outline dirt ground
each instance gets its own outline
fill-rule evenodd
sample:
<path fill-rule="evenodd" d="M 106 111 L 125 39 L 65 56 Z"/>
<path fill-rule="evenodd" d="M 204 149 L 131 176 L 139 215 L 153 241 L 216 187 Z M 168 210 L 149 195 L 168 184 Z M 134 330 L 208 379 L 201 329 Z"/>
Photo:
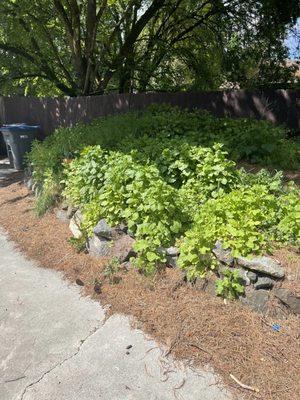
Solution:
<path fill-rule="evenodd" d="M 233 389 L 238 399 L 289 400 L 299 400 L 300 386 L 300 318 L 289 314 L 279 320 L 269 316 L 264 317 L 250 310 L 238 302 L 227 302 L 198 290 L 183 282 L 180 271 L 168 269 L 151 280 L 145 278 L 135 271 L 119 271 L 113 285 L 102 273 L 109 261 L 93 259 L 88 254 L 78 253 L 68 241 L 70 234 L 67 223 L 60 222 L 53 211 L 38 219 L 34 213 L 34 199 L 25 186 L 15 179 L 0 188 L 0 225 L 9 233 L 10 237 L 28 257 L 36 260 L 41 266 L 61 271 L 67 279 L 83 286 L 84 293 L 104 304 L 109 304 L 111 313 L 123 313 L 134 317 L 137 325 L 157 340 L 167 346 L 169 353 L 194 365 L 211 366 L 220 376 L 223 382 Z M 300 263 L 300 255 L 290 251 L 277 250 L 276 257 L 286 264 L 289 276 L 299 279 Z M 257 390 L 244 389 L 234 382 L 230 374 L 243 383 Z M 275 323 L 280 323 L 280 331 L 276 332 L 271 326 Z"/>

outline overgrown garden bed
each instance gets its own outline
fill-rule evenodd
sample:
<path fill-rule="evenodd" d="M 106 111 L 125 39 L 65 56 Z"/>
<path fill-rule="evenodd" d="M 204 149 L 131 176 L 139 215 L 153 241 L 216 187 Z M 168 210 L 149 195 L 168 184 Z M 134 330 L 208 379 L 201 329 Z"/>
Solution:
<path fill-rule="evenodd" d="M 37 196 L 36 211 L 41 216 L 49 207 L 62 202 L 72 208 L 78 209 L 77 216 L 80 233 L 72 242 L 78 247 L 96 248 L 100 256 L 108 253 L 107 237 L 95 234 L 94 229 L 100 220 L 112 227 L 125 227 L 127 235 L 134 239 L 133 251 L 136 255 L 129 260 L 144 274 L 152 275 L 168 264 L 176 264 L 183 270 L 188 281 L 203 278 L 208 271 L 215 271 L 224 278 L 216 282 L 218 294 L 225 297 L 236 298 L 244 293 L 244 282 L 237 269 L 229 268 L 220 274 L 220 258 L 214 250 L 217 240 L 225 251 L 231 251 L 234 260 L 241 256 L 269 253 L 278 246 L 287 245 L 300 246 L 300 203 L 298 187 L 291 182 L 285 183 L 281 172 L 271 173 L 263 169 L 255 175 L 237 167 L 236 162 L 243 161 L 262 164 L 270 168 L 299 168 L 299 143 L 286 139 L 284 128 L 272 126 L 269 122 L 245 119 L 235 120 L 224 118 L 218 119 L 205 112 L 187 112 L 166 106 L 160 107 L 154 106 L 144 113 L 134 113 L 106 118 L 85 126 L 59 130 L 43 143 L 36 142 L 29 157 L 33 183 Z M 170 247 L 177 248 L 174 255 L 167 253 Z M 234 262 L 226 264 L 234 268 Z M 273 287 L 270 281 L 267 288 Z"/>
<path fill-rule="evenodd" d="M 229 371 L 219 357 L 225 357 L 230 368 L 238 372 L 239 377 L 246 378 L 254 364 L 257 372 L 251 375 L 250 384 L 259 381 L 260 392 L 266 395 L 264 367 L 258 359 L 260 351 L 256 348 L 255 355 L 246 362 L 247 354 L 241 353 L 241 349 L 249 351 L 249 340 L 259 340 L 264 354 L 261 359 L 265 362 L 269 349 L 263 343 L 264 335 L 270 336 L 260 324 L 265 325 L 274 332 L 284 332 L 283 343 L 290 348 L 280 349 L 273 335 L 271 341 L 276 348 L 275 359 L 281 351 L 287 361 L 295 365 L 295 356 L 288 352 L 296 346 L 295 328 L 299 325 L 298 317 L 292 317 L 300 311 L 300 279 L 295 265 L 299 265 L 300 223 L 300 191 L 295 183 L 286 179 L 280 169 L 299 170 L 299 142 L 287 138 L 284 128 L 273 126 L 266 121 L 218 119 L 204 112 L 187 112 L 165 106 L 159 108 L 155 106 L 143 113 L 134 113 L 104 118 L 89 125 L 59 130 L 42 143 L 36 142 L 29 156 L 29 186 L 36 193 L 35 212 L 39 217 L 52 207 L 58 207 L 57 216 L 68 223 L 73 234 L 69 241 L 80 258 L 87 251 L 98 258 L 103 268 L 80 270 L 83 280 L 77 279 L 78 284 L 83 284 L 104 300 L 112 303 L 116 311 L 131 313 L 146 322 L 146 329 L 163 341 L 171 337 L 175 353 L 181 357 L 192 357 L 190 346 L 195 349 L 204 349 L 198 342 L 209 343 L 206 335 L 200 334 L 198 327 L 209 327 L 211 336 L 217 335 L 219 341 L 222 335 L 216 326 L 218 318 L 223 330 L 230 322 L 230 316 L 239 318 L 239 322 L 231 332 L 224 335 L 226 346 L 216 347 L 210 342 L 209 359 L 200 357 L 202 364 L 210 363 L 227 378 Z M 248 344 L 234 351 L 236 363 L 240 354 L 248 367 L 235 367 L 227 360 L 235 338 L 245 338 Z M 282 383 L 277 386 L 278 372 L 270 359 L 267 364 L 275 368 L 268 387 L 271 398 L 283 398 L 281 393 Z M 226 303 L 226 299 L 239 299 L 266 317 L 259 317 L 259 327 L 255 328 L 250 311 L 245 311 L 244 307 Z M 160 299 L 157 304 L 162 313 L 171 313 L 173 318 L 164 324 L 162 316 L 150 306 L 152 293 Z M 188 302 L 193 318 L 205 318 L 202 325 L 192 323 L 189 311 L 178 299 L 179 294 Z M 184 311 L 179 323 L 171 329 L 171 322 L 175 319 L 174 308 L 181 306 Z M 295 394 L 293 365 L 289 364 L 291 389 L 289 399 Z M 241 163 L 252 164 L 256 172 L 252 173 L 238 167 Z M 210 301 L 216 314 L 214 318 L 205 311 Z M 225 298 L 225 310 L 215 295 Z M 147 307 L 141 312 L 140 302 Z M 168 301 L 164 309 L 161 300 Z M 244 329 L 252 329 L 249 336 Z M 105 292 L 105 285 L 111 288 Z M 189 336 L 193 338 L 189 346 Z"/>

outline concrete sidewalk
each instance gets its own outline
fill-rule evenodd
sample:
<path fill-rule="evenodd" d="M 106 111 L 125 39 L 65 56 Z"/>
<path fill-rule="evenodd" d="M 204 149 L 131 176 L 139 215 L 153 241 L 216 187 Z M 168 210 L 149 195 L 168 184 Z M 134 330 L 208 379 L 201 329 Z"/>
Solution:
<path fill-rule="evenodd" d="M 0 400 L 92 400 L 96 399 L 111 400 L 184 400 L 223 400 L 230 398 L 229 394 L 214 385 L 215 377 L 212 373 L 185 368 L 181 365 L 175 365 L 170 358 L 163 357 L 163 350 L 158 348 L 156 343 L 146 337 L 141 331 L 130 328 L 130 320 L 126 317 L 117 314 L 105 321 L 105 310 L 96 302 L 81 296 L 79 288 L 64 281 L 59 273 L 38 267 L 19 253 L 0 231 Z"/>

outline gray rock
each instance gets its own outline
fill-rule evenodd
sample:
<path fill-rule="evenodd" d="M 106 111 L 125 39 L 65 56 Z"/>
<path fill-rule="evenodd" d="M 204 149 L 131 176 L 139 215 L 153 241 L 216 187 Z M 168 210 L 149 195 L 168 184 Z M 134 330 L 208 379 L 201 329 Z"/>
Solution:
<path fill-rule="evenodd" d="M 172 246 L 166 249 L 166 255 L 168 256 L 175 257 L 179 255 L 179 249 L 177 247 L 173 246 Z"/>
<path fill-rule="evenodd" d="M 67 212 L 63 210 L 60 210 L 60 209 L 56 211 L 56 215 L 57 219 L 58 219 L 63 222 L 68 223 L 69 223 L 69 219 L 67 215 Z"/>
<path fill-rule="evenodd" d="M 274 281 L 271 278 L 267 277 L 258 277 L 257 281 L 254 285 L 254 287 L 256 290 L 263 289 L 272 289 L 274 285 Z"/>
<path fill-rule="evenodd" d="M 113 245 L 111 249 L 111 256 L 115 257 L 116 258 L 122 263 L 129 261 L 131 257 L 135 257 L 136 253 L 133 249 L 133 248 L 135 241 L 131 236 L 127 235 L 124 235 L 115 240 Z"/>
<path fill-rule="evenodd" d="M 111 255 L 111 248 L 112 242 L 109 240 L 103 238 L 99 238 L 99 237 L 94 235 L 92 238 L 89 238 L 88 243 L 88 250 L 91 255 L 95 257 L 107 257 Z"/>
<path fill-rule="evenodd" d="M 67 216 L 70 220 L 72 218 L 78 209 L 72 206 L 68 206 L 67 211 Z"/>
<path fill-rule="evenodd" d="M 62 202 L 60 206 L 61 210 L 67 211 L 69 206 L 66 202 Z"/>
<path fill-rule="evenodd" d="M 294 294 L 287 289 L 283 288 L 278 288 L 274 290 L 274 292 L 275 296 L 283 303 L 289 307 L 292 312 L 296 314 L 300 314 L 300 296 Z"/>
<path fill-rule="evenodd" d="M 222 247 L 222 243 L 218 240 L 215 244 L 215 246 L 213 250 L 212 251 L 216 258 L 220 261 L 230 266 L 233 266 L 234 262 L 234 259 L 232 255 L 230 250 L 226 250 Z"/>
<path fill-rule="evenodd" d="M 249 279 L 250 279 L 251 283 L 255 283 L 257 281 L 258 277 L 258 276 L 255 272 L 251 271 L 246 271 L 246 274 Z"/>
<path fill-rule="evenodd" d="M 268 257 L 258 257 L 249 259 L 244 257 L 241 257 L 237 258 L 237 264 L 242 267 L 248 269 L 260 272 L 264 274 L 272 276 L 278 278 L 282 278 L 286 275 L 285 274 L 284 270 L 280 263 Z"/>
<path fill-rule="evenodd" d="M 245 297 L 240 297 L 241 302 L 248 306 L 249 307 L 253 310 L 260 313 L 265 313 L 269 310 L 268 309 L 269 291 L 265 290 L 253 290 L 246 292 L 246 293 Z"/>
<path fill-rule="evenodd" d="M 242 280 L 244 285 L 247 286 L 249 286 L 251 283 L 251 281 L 247 274 L 247 270 L 246 272 L 245 270 L 241 268 L 237 268 L 237 269 Z"/>
<path fill-rule="evenodd" d="M 89 253 L 95 257 L 108 257 L 117 259 L 121 263 L 127 263 L 131 257 L 135 257 L 136 253 L 134 252 L 133 247 L 135 240 L 128 235 L 124 235 L 113 241 L 109 239 L 95 235 L 88 240 L 88 247 Z"/>
<path fill-rule="evenodd" d="M 197 290 L 200 290 L 210 294 L 210 295 L 215 296 L 216 296 L 216 285 L 215 280 L 207 278 L 197 278 L 195 283 L 194 286 Z"/>
<path fill-rule="evenodd" d="M 99 237 L 105 238 L 110 240 L 113 239 L 114 235 L 114 231 L 112 227 L 111 227 L 106 223 L 105 219 L 101 219 L 95 227 L 94 230 L 94 234 Z"/>
<path fill-rule="evenodd" d="M 79 209 L 76 212 L 71 219 L 69 225 L 69 227 L 73 235 L 76 239 L 80 239 L 83 235 L 80 228 L 81 228 L 81 226 L 83 218 L 82 214 Z"/>
<path fill-rule="evenodd" d="M 34 179 L 30 178 L 26 181 L 26 185 L 28 189 L 28 190 L 32 191 L 33 189 L 33 180 Z"/>
<path fill-rule="evenodd" d="M 167 260 L 166 262 L 167 266 L 174 268 L 177 268 L 178 266 L 178 257 L 167 256 L 166 258 Z"/>

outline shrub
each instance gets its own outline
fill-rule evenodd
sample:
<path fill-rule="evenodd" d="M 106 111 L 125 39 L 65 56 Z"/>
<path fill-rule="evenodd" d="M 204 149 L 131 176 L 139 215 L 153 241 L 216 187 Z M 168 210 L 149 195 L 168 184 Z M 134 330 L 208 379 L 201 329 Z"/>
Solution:
<path fill-rule="evenodd" d="M 66 171 L 65 188 L 64 194 L 74 204 L 80 206 L 83 214 L 83 222 L 82 226 L 87 236 L 92 235 L 92 229 L 102 216 L 112 225 L 116 225 L 122 222 L 126 222 L 130 231 L 136 235 L 136 249 L 140 255 L 137 261 L 138 267 L 148 273 L 152 273 L 160 262 L 164 262 L 164 255 L 159 251 L 160 247 L 169 245 L 182 230 L 182 226 L 185 221 L 184 214 L 180 208 L 177 191 L 162 179 L 158 170 L 155 165 L 143 165 L 136 162 L 132 156 L 114 152 L 105 153 L 98 146 L 87 148 L 81 152 L 80 156 L 65 166 Z"/>
<path fill-rule="evenodd" d="M 216 282 L 216 291 L 217 295 L 224 297 L 222 298 L 227 298 L 231 300 L 233 300 L 244 293 L 244 288 L 243 281 L 239 274 L 240 273 L 236 270 L 231 270 L 228 268 L 222 272 L 223 278 L 224 279 L 218 279 Z"/>
<path fill-rule="evenodd" d="M 181 252 L 179 262 L 181 267 L 186 270 L 190 278 L 203 275 L 213 264 L 214 259 L 211 254 L 216 239 L 221 240 L 225 249 L 230 248 L 235 256 L 247 256 L 254 253 L 260 253 L 271 248 L 271 241 L 280 237 L 291 243 L 295 242 L 299 233 L 299 225 L 290 222 L 299 207 L 299 196 L 294 197 L 293 193 L 285 194 L 279 198 L 270 192 L 268 187 L 263 185 L 255 185 L 251 187 L 241 187 L 217 199 L 208 200 L 201 208 L 195 219 L 194 225 L 186 234 L 181 246 Z"/>
<path fill-rule="evenodd" d="M 55 205 L 57 199 L 60 193 L 61 189 L 59 184 L 53 175 L 50 171 L 45 171 L 44 183 L 40 190 L 35 206 L 35 212 L 39 217 L 45 214 L 45 212 Z"/>
<path fill-rule="evenodd" d="M 202 204 L 209 199 L 219 197 L 226 193 L 228 193 L 238 185 L 240 179 L 234 162 L 227 159 L 227 152 L 223 150 L 223 146 L 220 144 L 216 144 L 211 148 L 196 148 L 198 153 L 202 155 L 199 159 L 194 173 L 181 188 L 179 192 L 182 200 L 182 207 L 188 214 L 193 215 L 199 211 Z"/>
<path fill-rule="evenodd" d="M 300 245 L 300 195 L 299 190 L 294 187 L 292 187 L 288 193 L 283 196 L 279 199 L 280 203 L 280 207 L 282 215 L 280 221 L 277 226 L 275 235 L 277 240 L 286 243 L 290 243 L 295 245 L 299 247 Z"/>
<path fill-rule="evenodd" d="M 151 160 L 162 154 L 156 150 L 166 147 L 166 141 L 175 140 L 172 145 L 172 151 L 180 150 L 175 154 L 171 155 L 172 160 L 176 156 L 183 154 L 184 144 L 211 147 L 215 142 L 222 143 L 232 159 L 237 160 L 244 160 L 273 166 L 281 168 L 299 168 L 299 142 L 287 139 L 284 129 L 280 127 L 276 127 L 265 121 L 259 121 L 248 119 L 242 119 L 216 118 L 206 112 L 200 111 L 188 112 L 165 106 L 160 106 L 161 110 L 156 106 L 142 113 L 135 112 L 98 119 L 87 125 L 80 124 L 73 128 L 60 128 L 43 142 L 35 142 L 29 156 L 29 161 L 34 172 L 35 183 L 42 186 L 46 171 L 51 171 L 54 177 L 62 172 L 62 160 L 72 158 L 77 152 L 90 145 L 100 145 L 103 149 L 116 150 L 128 153 L 135 148 L 139 153 L 145 148 L 145 153 Z M 168 151 L 162 157 L 168 160 Z M 164 145 L 159 144 L 163 141 Z"/>
<path fill-rule="evenodd" d="M 104 176 L 107 160 L 107 154 L 102 150 L 100 146 L 89 146 L 82 150 L 78 157 L 77 157 L 70 162 L 64 162 L 64 179 L 62 182 L 65 186 L 63 193 L 64 197 L 74 206 L 78 206 L 86 204 L 92 201 L 98 193 L 104 181 Z"/>
<path fill-rule="evenodd" d="M 287 243 L 299 244 L 299 192 L 295 189 L 286 189 L 282 182 L 282 173 L 271 174 L 264 170 L 254 175 L 237 169 L 234 161 L 242 158 L 248 161 L 282 165 L 288 162 L 296 166 L 298 145 L 285 139 L 283 129 L 262 121 L 221 119 L 217 119 L 205 112 L 186 112 L 175 108 L 154 106 L 144 113 L 131 113 L 102 119 L 86 126 L 79 125 L 71 129 L 60 129 L 42 143 L 35 142 L 29 156 L 34 180 L 38 188 L 37 208 L 39 216 L 55 203 L 59 195 L 63 195 L 69 203 L 79 207 L 83 214 L 84 238 L 92 235 L 93 228 L 100 218 L 106 218 L 108 223 L 114 226 L 124 221 L 136 238 L 135 250 L 139 253 L 135 263 L 145 274 L 151 274 L 166 260 L 162 248 L 178 242 L 181 252 L 179 263 L 190 279 L 205 273 L 206 269 L 214 267 L 215 261 L 211 251 L 217 239 L 222 240 L 224 247 L 232 249 L 235 255 L 242 255 L 269 250 L 274 239 Z"/>
<path fill-rule="evenodd" d="M 265 169 L 261 169 L 257 174 L 248 173 L 242 168 L 238 171 L 239 177 L 239 181 L 241 186 L 250 187 L 256 184 L 260 185 L 264 185 L 268 187 L 269 192 L 276 194 L 280 194 L 284 192 L 283 175 L 282 171 L 277 171 L 276 173 L 272 174 Z"/>

